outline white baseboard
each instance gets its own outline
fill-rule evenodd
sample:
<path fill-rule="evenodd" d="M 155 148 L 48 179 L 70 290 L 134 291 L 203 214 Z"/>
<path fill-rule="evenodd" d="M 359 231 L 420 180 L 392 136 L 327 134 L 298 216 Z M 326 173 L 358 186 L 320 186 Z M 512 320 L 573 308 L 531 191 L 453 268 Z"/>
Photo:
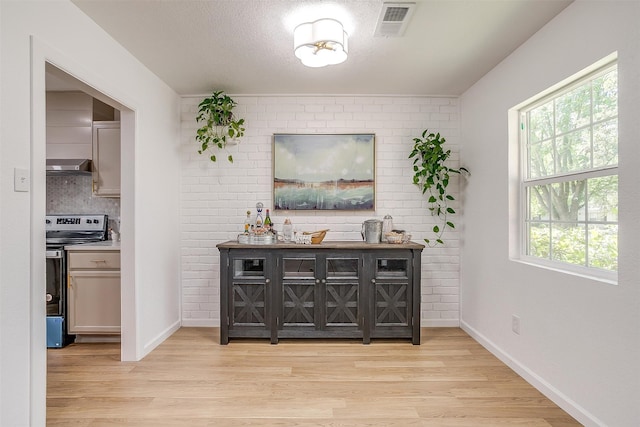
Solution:
<path fill-rule="evenodd" d="M 421 319 L 421 327 L 459 327 L 460 323 L 459 319 Z"/>
<path fill-rule="evenodd" d="M 180 328 L 180 321 L 178 320 L 172 324 L 154 338 L 143 346 L 143 353 L 140 358 L 142 358 L 149 354 L 153 350 L 164 341 Z"/>
<path fill-rule="evenodd" d="M 192 319 L 186 318 L 188 319 L 182 318 L 182 327 L 219 327 L 220 323 L 219 319 Z"/>
<path fill-rule="evenodd" d="M 513 370 L 530 384 L 552 401 L 586 427 L 594 427 L 605 426 L 605 424 L 592 414 L 572 400 L 530 369 L 513 358 L 507 353 L 493 343 L 493 342 L 473 328 L 464 321 L 460 321 L 460 327 L 473 338 L 490 352 Z"/>

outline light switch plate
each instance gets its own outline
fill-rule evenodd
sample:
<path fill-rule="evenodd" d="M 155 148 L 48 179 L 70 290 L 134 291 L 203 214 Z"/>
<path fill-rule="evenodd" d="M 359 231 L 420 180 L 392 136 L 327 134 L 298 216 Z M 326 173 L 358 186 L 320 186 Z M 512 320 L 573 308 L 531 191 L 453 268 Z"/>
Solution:
<path fill-rule="evenodd" d="M 14 168 L 14 192 L 28 192 L 30 188 L 29 171 L 25 169 Z"/>
<path fill-rule="evenodd" d="M 520 317 L 515 315 L 512 315 L 512 330 L 514 334 L 520 335 Z"/>

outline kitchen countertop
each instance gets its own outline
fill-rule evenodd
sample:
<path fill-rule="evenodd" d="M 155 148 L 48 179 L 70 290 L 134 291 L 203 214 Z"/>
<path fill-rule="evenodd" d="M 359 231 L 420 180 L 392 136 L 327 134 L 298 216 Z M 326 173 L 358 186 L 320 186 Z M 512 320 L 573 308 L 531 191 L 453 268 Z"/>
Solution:
<path fill-rule="evenodd" d="M 120 242 L 114 242 L 110 240 L 81 244 L 67 245 L 63 248 L 66 250 L 83 251 L 94 251 L 98 250 L 103 251 L 120 251 Z"/>

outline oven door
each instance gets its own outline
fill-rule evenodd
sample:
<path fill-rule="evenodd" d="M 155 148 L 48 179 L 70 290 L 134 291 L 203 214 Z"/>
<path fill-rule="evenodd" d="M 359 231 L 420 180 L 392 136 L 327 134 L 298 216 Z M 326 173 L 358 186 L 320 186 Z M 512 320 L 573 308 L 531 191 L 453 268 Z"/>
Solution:
<path fill-rule="evenodd" d="M 46 254 L 46 312 L 47 316 L 64 316 L 64 299 L 66 272 L 66 265 L 64 254 L 64 250 L 60 248 L 51 249 L 47 247 Z"/>

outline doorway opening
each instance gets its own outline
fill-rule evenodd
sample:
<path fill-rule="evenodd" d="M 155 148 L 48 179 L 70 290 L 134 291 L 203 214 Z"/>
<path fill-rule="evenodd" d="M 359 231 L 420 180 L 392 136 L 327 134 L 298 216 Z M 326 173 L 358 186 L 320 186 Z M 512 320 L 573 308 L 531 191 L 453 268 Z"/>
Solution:
<path fill-rule="evenodd" d="M 45 213 L 49 215 L 75 215 L 84 219 L 83 215 L 103 215 L 107 219 L 105 227 L 108 240 L 103 244 L 114 244 L 113 239 L 120 250 L 118 259 L 126 259 L 132 251 L 133 244 L 127 244 L 127 237 L 121 246 L 120 236 L 133 236 L 133 212 L 131 204 L 133 185 L 127 185 L 133 180 L 133 163 L 130 158 L 121 162 L 129 153 L 133 153 L 133 145 L 135 112 L 121 103 L 50 62 L 45 62 L 46 122 L 46 156 L 48 164 L 70 159 L 86 159 L 90 166 L 86 173 L 66 173 L 46 172 Z M 133 272 L 123 265 L 121 273 L 119 261 L 116 269 L 112 266 L 99 265 L 94 275 L 88 278 L 84 270 L 76 278 L 67 271 L 65 275 L 71 282 L 84 283 L 94 290 L 83 295 L 85 299 L 82 303 L 74 304 L 80 292 L 73 296 L 73 286 L 66 296 L 68 300 L 65 305 L 65 331 L 70 342 L 80 342 L 121 341 L 121 360 L 131 360 L 136 351 L 135 312 L 133 302 L 125 303 L 127 295 L 133 295 Z M 96 310 L 87 309 L 84 302 L 98 304 L 106 298 L 100 285 L 100 279 L 112 287 L 108 297 L 113 306 L 108 309 L 113 312 L 100 317 L 95 316 Z M 66 268 L 74 268 L 67 261 Z M 103 305 L 99 311 L 105 311 Z"/>

